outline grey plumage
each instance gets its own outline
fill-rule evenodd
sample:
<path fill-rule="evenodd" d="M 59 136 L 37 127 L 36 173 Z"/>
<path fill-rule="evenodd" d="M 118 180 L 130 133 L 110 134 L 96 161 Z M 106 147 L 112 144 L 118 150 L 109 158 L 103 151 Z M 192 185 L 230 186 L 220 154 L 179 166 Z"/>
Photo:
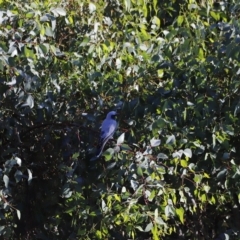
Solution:
<path fill-rule="evenodd" d="M 108 141 L 113 135 L 116 130 L 117 126 L 117 122 L 116 122 L 115 118 L 117 114 L 115 111 L 112 111 L 108 113 L 105 120 L 103 121 L 101 129 L 101 133 L 99 141 L 98 148 L 96 154 L 96 158 L 98 158 L 101 156 L 103 149 L 105 145 Z"/>

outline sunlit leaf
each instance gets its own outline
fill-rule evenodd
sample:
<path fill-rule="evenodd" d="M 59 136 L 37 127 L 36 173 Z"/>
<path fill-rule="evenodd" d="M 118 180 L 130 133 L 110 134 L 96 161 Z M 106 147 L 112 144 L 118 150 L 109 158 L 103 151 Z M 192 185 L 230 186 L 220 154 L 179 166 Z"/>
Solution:
<path fill-rule="evenodd" d="M 155 147 L 160 145 L 161 141 L 161 140 L 153 138 L 153 139 L 150 140 L 151 147 Z"/>
<path fill-rule="evenodd" d="M 30 184 L 32 180 L 33 176 L 32 178 L 32 172 L 28 169 L 27 168 L 28 174 L 28 184 Z"/>
<path fill-rule="evenodd" d="M 218 12 L 210 11 L 210 14 L 217 22 L 220 18 L 220 14 Z"/>
<path fill-rule="evenodd" d="M 21 213 L 17 208 L 16 210 L 19 221 L 21 218 Z"/>
<path fill-rule="evenodd" d="M 3 178 L 4 183 L 6 188 L 8 188 L 9 184 L 9 177 L 6 175 L 4 175 Z"/>
<path fill-rule="evenodd" d="M 181 160 L 180 163 L 182 167 L 187 167 L 188 165 L 187 161 L 185 160 Z"/>
<path fill-rule="evenodd" d="M 121 145 L 124 141 L 125 135 L 125 133 L 122 133 L 119 137 L 117 141 L 117 145 Z"/>
<path fill-rule="evenodd" d="M 178 15 L 177 22 L 178 26 L 181 26 L 184 20 L 184 16 L 180 15 L 179 17 Z"/>
<path fill-rule="evenodd" d="M 174 135 L 170 135 L 172 136 L 169 136 L 166 142 L 166 144 L 171 144 L 169 145 L 174 144 L 175 144 L 176 140 L 175 136 Z"/>
<path fill-rule="evenodd" d="M 62 7 L 58 7 L 56 8 L 52 8 L 51 10 L 55 16 L 59 16 L 58 15 L 62 16 L 66 16 L 66 12 L 65 9 L 61 8 Z"/>
<path fill-rule="evenodd" d="M 146 232 L 152 231 L 151 230 L 153 227 L 153 225 L 151 221 L 146 227 L 145 229 L 145 233 Z"/>
<path fill-rule="evenodd" d="M 96 7 L 95 4 L 91 3 L 89 3 L 89 10 L 90 14 L 91 14 L 96 11 Z"/>
<path fill-rule="evenodd" d="M 192 153 L 191 149 L 185 149 L 183 152 L 186 157 L 191 158 L 192 157 Z"/>
<path fill-rule="evenodd" d="M 184 223 L 184 210 L 181 206 L 180 208 L 176 208 L 176 213 L 180 220 L 183 225 Z"/>
<path fill-rule="evenodd" d="M 157 158 L 165 160 L 169 158 L 168 157 L 167 155 L 163 153 L 159 153 L 157 156 Z"/>

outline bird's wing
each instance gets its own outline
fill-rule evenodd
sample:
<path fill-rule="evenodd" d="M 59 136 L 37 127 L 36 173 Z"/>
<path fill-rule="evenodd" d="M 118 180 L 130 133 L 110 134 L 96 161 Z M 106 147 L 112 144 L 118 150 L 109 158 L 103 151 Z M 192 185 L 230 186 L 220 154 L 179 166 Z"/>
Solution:
<path fill-rule="evenodd" d="M 102 126 L 100 138 L 97 151 L 96 154 L 96 158 L 100 157 L 102 153 L 104 147 L 107 142 L 113 135 L 117 127 L 117 122 L 115 120 L 111 119 L 105 119 L 102 124 Z"/>
<path fill-rule="evenodd" d="M 111 119 L 105 119 L 102 124 L 100 139 L 101 144 L 107 140 L 111 137 L 112 137 L 116 129 L 117 124 L 115 120 Z"/>

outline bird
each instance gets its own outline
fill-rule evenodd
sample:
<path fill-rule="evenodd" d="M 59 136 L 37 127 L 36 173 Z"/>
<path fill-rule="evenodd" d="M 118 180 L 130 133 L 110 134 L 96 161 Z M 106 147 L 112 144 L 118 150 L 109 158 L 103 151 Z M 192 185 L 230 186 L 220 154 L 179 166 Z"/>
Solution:
<path fill-rule="evenodd" d="M 117 115 L 117 112 L 115 111 L 110 111 L 107 115 L 105 120 L 102 122 L 101 131 L 98 147 L 95 157 L 98 158 L 101 156 L 103 149 L 105 145 L 108 141 L 112 137 L 116 130 L 117 126 L 117 122 L 115 119 Z"/>

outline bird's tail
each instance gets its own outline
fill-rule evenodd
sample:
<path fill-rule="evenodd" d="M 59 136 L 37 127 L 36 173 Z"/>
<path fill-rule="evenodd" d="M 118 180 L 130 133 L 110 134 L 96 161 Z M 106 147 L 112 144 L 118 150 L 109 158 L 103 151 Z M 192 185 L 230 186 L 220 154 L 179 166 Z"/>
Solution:
<path fill-rule="evenodd" d="M 102 155 L 103 149 L 103 147 L 99 147 L 96 152 L 96 158 L 98 158 Z"/>
<path fill-rule="evenodd" d="M 106 141 L 102 142 L 101 141 L 98 145 L 98 147 L 96 153 L 96 157 L 99 158 L 102 154 L 104 147 L 106 143 Z"/>

